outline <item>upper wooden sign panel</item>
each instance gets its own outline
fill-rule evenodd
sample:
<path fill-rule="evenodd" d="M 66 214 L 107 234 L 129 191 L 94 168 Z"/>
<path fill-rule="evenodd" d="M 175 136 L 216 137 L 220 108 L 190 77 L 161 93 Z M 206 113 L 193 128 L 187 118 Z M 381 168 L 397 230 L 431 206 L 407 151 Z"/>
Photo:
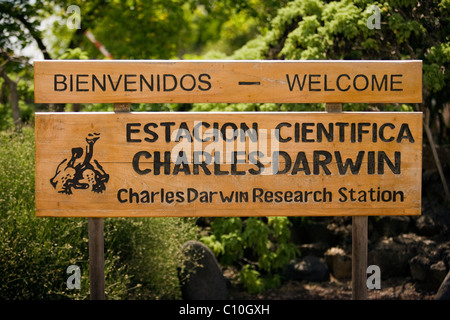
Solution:
<path fill-rule="evenodd" d="M 243 103 L 250 102 L 311 103 L 422 103 L 422 61 L 255 61 L 204 61 L 152 60 L 130 61 L 76 60 L 52 61 L 34 61 L 35 81 L 35 103 L 190 103 L 194 102 Z"/>

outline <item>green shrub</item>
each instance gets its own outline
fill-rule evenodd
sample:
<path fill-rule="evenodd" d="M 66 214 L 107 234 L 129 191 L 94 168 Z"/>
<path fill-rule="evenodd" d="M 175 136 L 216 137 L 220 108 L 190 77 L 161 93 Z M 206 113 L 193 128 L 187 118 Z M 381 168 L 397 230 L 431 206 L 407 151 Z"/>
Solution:
<path fill-rule="evenodd" d="M 283 269 L 296 257 L 300 254 L 299 250 L 291 240 L 290 232 L 291 222 L 287 217 L 269 217 L 265 218 L 255 217 L 245 218 L 233 217 L 231 218 L 214 218 L 211 223 L 211 233 L 201 238 L 204 243 L 209 246 L 218 258 L 220 263 L 224 265 L 233 265 L 239 267 L 239 279 L 243 286 L 251 293 L 257 293 L 278 286 L 281 282 L 281 274 Z"/>
<path fill-rule="evenodd" d="M 25 127 L 22 132 L 4 131 L 0 133 L 0 299 L 88 299 L 89 293 L 88 228 L 87 218 L 37 218 L 34 214 L 34 133 L 32 128 Z M 178 284 L 177 269 L 181 264 L 181 249 L 184 242 L 198 237 L 194 219 L 160 218 L 105 218 L 104 223 L 105 247 L 105 292 L 107 299 L 177 299 L 181 297 L 181 292 Z M 67 279 L 70 275 L 66 273 L 67 267 L 74 264 L 81 268 L 81 289 L 68 290 L 66 283 Z"/>

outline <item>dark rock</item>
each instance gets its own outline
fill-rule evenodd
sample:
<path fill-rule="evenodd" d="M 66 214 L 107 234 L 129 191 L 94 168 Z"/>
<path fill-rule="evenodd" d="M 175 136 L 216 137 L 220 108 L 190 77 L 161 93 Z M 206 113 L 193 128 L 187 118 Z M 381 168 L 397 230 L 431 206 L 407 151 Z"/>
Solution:
<path fill-rule="evenodd" d="M 450 273 L 449 271 L 441 284 L 435 297 L 436 300 L 450 300 Z"/>
<path fill-rule="evenodd" d="M 416 282 L 418 288 L 430 291 L 436 291 L 439 287 L 444 279 L 447 272 L 447 268 L 444 262 L 442 261 L 433 262 L 433 260 L 427 257 L 422 254 L 419 254 L 411 259 L 410 263 L 410 267 L 412 279 Z"/>
<path fill-rule="evenodd" d="M 403 233 L 407 233 L 411 223 L 411 220 L 409 216 L 382 216 L 378 217 L 375 217 L 375 219 L 370 219 L 373 226 L 373 230 L 381 236 L 393 237 Z"/>
<path fill-rule="evenodd" d="M 430 271 L 430 260 L 427 258 L 421 255 L 417 255 L 410 260 L 410 269 L 411 275 L 414 281 L 418 281 L 422 282 L 426 280 Z"/>
<path fill-rule="evenodd" d="M 411 253 L 407 245 L 396 241 L 391 237 L 389 238 L 382 238 L 379 242 L 374 245 L 373 249 L 368 252 L 368 264 L 380 266 L 382 278 L 386 279 L 390 277 L 404 276 L 409 274 L 409 261 L 415 254 Z"/>
<path fill-rule="evenodd" d="M 413 271 L 417 280 L 421 277 L 420 273 L 426 271 L 420 270 L 422 261 L 417 259 L 429 259 L 426 265 L 430 266 L 440 260 L 442 261 L 440 251 L 435 242 L 424 237 L 411 233 L 406 234 L 402 234 L 396 237 L 384 237 L 374 244 L 368 255 L 369 260 L 369 264 L 378 265 L 382 272 L 382 277 L 385 279 L 390 277 L 409 276 Z M 420 256 L 414 260 L 414 256 Z M 410 266 L 411 262 L 414 265 Z"/>
<path fill-rule="evenodd" d="M 327 266 L 324 261 L 320 258 L 315 256 L 306 256 L 306 257 L 296 262 L 291 263 L 286 270 L 286 278 L 289 280 L 303 280 L 316 282 L 327 281 L 329 280 L 329 272 Z"/>
<path fill-rule="evenodd" d="M 186 300 L 224 300 L 228 298 L 227 286 L 227 282 L 215 257 L 211 250 L 205 244 L 195 241 L 189 241 L 184 244 L 183 251 L 187 259 L 184 266 L 184 270 L 179 274 L 182 294 L 182 298 Z"/>
<path fill-rule="evenodd" d="M 327 243 L 323 242 L 308 243 L 299 245 L 300 253 L 301 251 L 302 256 L 310 256 L 308 255 L 317 256 L 323 256 L 328 247 Z"/>
<path fill-rule="evenodd" d="M 438 249 L 440 253 L 442 261 L 444 262 L 448 269 L 450 269 L 450 242 L 446 242 L 438 245 Z"/>
<path fill-rule="evenodd" d="M 335 241 L 330 243 L 332 246 L 341 245 L 345 247 L 351 246 L 352 224 L 351 217 L 335 217 L 332 222 L 330 222 L 327 226 L 328 233 L 330 234 L 330 238 L 335 239 Z"/>
<path fill-rule="evenodd" d="M 447 271 L 447 269 L 443 261 L 438 261 L 438 262 L 431 265 L 430 268 L 430 277 L 429 282 L 430 286 L 433 291 L 438 290 L 442 282 L 445 278 Z"/>
<path fill-rule="evenodd" d="M 350 255 L 346 254 L 344 250 L 337 247 L 333 247 L 326 251 L 324 255 L 324 259 L 331 274 L 337 279 L 342 280 L 346 280 L 351 279 L 352 275 L 352 259 Z"/>
<path fill-rule="evenodd" d="M 441 232 L 442 228 L 441 224 L 436 223 L 432 217 L 428 215 L 423 215 L 418 218 L 417 218 L 416 222 L 417 234 L 425 236 L 432 236 L 437 235 Z"/>
<path fill-rule="evenodd" d="M 336 242 L 329 230 L 327 228 L 328 222 L 325 220 L 320 220 L 309 218 L 306 222 L 300 225 L 294 229 L 300 242 L 303 243 L 312 243 L 319 242 L 323 241 L 328 243 L 332 242 Z"/>

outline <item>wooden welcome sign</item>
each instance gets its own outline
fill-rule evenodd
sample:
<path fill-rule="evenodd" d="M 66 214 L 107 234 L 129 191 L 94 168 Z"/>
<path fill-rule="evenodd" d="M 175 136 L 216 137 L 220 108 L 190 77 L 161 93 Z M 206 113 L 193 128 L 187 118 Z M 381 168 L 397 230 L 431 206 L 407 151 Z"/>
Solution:
<path fill-rule="evenodd" d="M 36 113 L 36 216 L 133 217 L 156 216 L 245 216 L 418 215 L 421 211 L 422 113 L 335 113 L 313 112 L 207 113 Z M 289 102 L 421 102 L 421 61 L 384 62 L 364 61 L 277 62 L 263 61 L 150 61 L 37 61 L 35 65 L 35 102 Z"/>
<path fill-rule="evenodd" d="M 214 102 L 225 103 L 266 102 L 289 103 L 341 103 L 346 102 L 391 103 L 422 102 L 422 61 L 223 61 L 70 61 L 38 61 L 34 63 L 35 77 L 35 102 L 40 103 L 169 103 Z"/>

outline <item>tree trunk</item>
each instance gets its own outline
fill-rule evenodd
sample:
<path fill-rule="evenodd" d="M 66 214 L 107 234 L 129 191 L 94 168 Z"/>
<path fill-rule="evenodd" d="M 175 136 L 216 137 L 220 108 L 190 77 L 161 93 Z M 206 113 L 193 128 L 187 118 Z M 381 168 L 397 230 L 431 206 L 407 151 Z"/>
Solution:
<path fill-rule="evenodd" d="M 19 129 L 22 125 L 22 123 L 20 115 L 19 102 L 19 98 L 17 88 L 17 83 L 10 78 L 3 69 L 0 69 L 0 74 L 5 80 L 9 88 L 9 99 L 11 103 L 13 121 L 16 128 L 17 129 Z"/>

